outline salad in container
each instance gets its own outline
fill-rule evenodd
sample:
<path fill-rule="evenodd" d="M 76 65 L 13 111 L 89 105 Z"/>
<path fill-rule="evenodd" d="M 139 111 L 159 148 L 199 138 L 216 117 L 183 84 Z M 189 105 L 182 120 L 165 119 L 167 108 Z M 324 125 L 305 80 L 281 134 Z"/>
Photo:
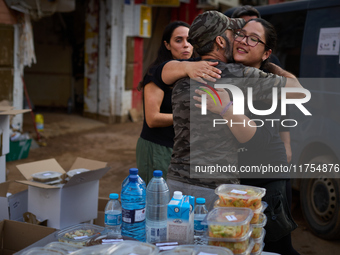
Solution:
<path fill-rule="evenodd" d="M 256 252 L 251 252 L 251 255 L 261 255 L 264 247 L 265 245 L 265 243 L 262 243 L 262 245 L 258 251 Z"/>
<path fill-rule="evenodd" d="M 267 191 L 263 188 L 255 187 L 253 186 L 233 184 L 222 184 L 215 189 L 215 193 L 219 196 L 219 206 L 226 207 L 245 207 L 254 210 L 261 208 L 261 200 Z"/>
<path fill-rule="evenodd" d="M 208 225 L 208 236 L 214 238 L 240 238 L 244 236 L 249 232 L 250 226 L 250 221 L 253 216 L 253 211 L 247 208 L 234 208 L 220 207 L 214 209 L 210 212 L 208 214 L 202 222 L 203 225 Z"/>
<path fill-rule="evenodd" d="M 266 232 L 266 231 L 264 228 L 261 235 L 259 238 L 253 239 L 255 244 L 254 245 L 253 250 L 252 248 L 252 253 L 254 253 L 258 252 L 261 248 L 263 244 L 264 239 Z"/>
<path fill-rule="evenodd" d="M 260 218 L 260 214 L 264 212 L 268 205 L 265 201 L 263 201 L 261 202 L 261 206 L 260 208 L 253 211 L 254 213 L 254 215 L 250 223 L 252 224 L 256 224 L 259 223 Z"/>
<path fill-rule="evenodd" d="M 267 218 L 265 214 L 262 212 L 261 214 L 260 212 L 259 220 L 257 224 L 251 224 L 253 228 L 252 234 L 251 237 L 255 239 L 260 238 L 262 233 L 263 229 L 267 222 Z"/>
<path fill-rule="evenodd" d="M 206 237 L 207 240 L 209 245 L 224 247 L 230 249 L 233 253 L 234 254 L 250 254 L 253 248 L 254 244 L 254 239 L 250 238 L 251 232 L 251 230 L 249 230 L 246 235 L 240 238 L 218 238 Z"/>
<path fill-rule="evenodd" d="M 91 224 L 84 223 L 71 226 L 61 230 L 56 233 L 56 238 L 57 238 L 59 242 L 63 242 L 68 243 L 79 246 L 85 246 L 88 240 L 92 239 L 93 237 L 98 236 L 105 230 L 105 228 L 100 226 L 95 225 Z"/>

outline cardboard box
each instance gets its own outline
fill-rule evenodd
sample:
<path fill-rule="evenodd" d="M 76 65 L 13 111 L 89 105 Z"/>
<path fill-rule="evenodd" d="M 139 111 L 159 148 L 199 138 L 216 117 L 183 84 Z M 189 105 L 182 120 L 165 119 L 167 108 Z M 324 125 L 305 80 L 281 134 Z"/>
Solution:
<path fill-rule="evenodd" d="M 8 220 L 4 220 L 0 222 L 0 254 L 5 255 L 9 255 L 21 250 L 43 238 L 56 231 L 54 228 L 52 228 L 41 226 L 20 222 Z"/>
<path fill-rule="evenodd" d="M 16 166 L 28 181 L 17 181 L 17 182 L 28 185 L 28 211 L 36 215 L 37 219 L 48 219 L 48 227 L 52 227 L 58 229 L 62 229 L 69 226 L 97 218 L 98 197 L 99 189 L 99 180 L 109 169 L 106 162 L 102 162 L 98 161 L 81 158 L 77 158 L 70 170 L 81 168 L 85 168 L 91 171 L 81 173 L 73 176 L 66 184 L 59 186 L 48 185 L 43 183 L 32 181 L 32 174 L 47 171 L 53 171 L 65 173 L 64 169 L 59 164 L 55 159 L 44 160 L 18 165 Z"/>
<path fill-rule="evenodd" d="M 108 204 L 109 198 L 99 197 L 98 202 L 98 212 L 97 217 L 98 218 L 94 219 L 94 224 L 97 225 L 105 227 L 104 216 L 105 218 L 105 209 L 107 202 Z"/>
<path fill-rule="evenodd" d="M 8 182 L 0 183 L 0 221 L 6 219 L 18 221 L 23 221 L 23 215 L 26 211 L 27 213 L 28 205 L 27 206 L 28 199 L 28 191 L 27 189 L 23 191 L 19 192 L 8 197 L 6 197 L 10 183 L 8 180 Z"/>
<path fill-rule="evenodd" d="M 194 210 L 195 198 L 192 196 L 183 195 L 183 197 L 178 199 L 172 198 L 168 205 L 167 210 L 167 239 L 173 241 L 183 241 L 188 244 L 192 244 L 194 240 L 193 241 L 194 233 Z"/>

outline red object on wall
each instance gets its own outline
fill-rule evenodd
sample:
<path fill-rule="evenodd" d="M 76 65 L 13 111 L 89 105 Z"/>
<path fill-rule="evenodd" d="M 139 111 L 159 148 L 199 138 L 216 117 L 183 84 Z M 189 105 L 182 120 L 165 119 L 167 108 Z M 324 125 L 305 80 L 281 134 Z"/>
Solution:
<path fill-rule="evenodd" d="M 185 3 L 181 3 L 179 8 L 172 8 L 171 18 L 171 22 L 172 21 L 178 20 L 183 21 L 191 25 L 191 24 L 197 15 L 203 12 L 202 9 L 197 9 L 198 0 L 191 0 L 189 4 Z"/>
<path fill-rule="evenodd" d="M 268 5 L 281 3 L 286 2 L 286 0 L 268 0 Z"/>
<path fill-rule="evenodd" d="M 142 107 L 142 92 L 138 91 L 137 89 L 138 85 L 142 78 L 143 66 L 143 38 L 135 37 L 134 40 L 134 46 L 135 44 L 134 51 L 134 58 L 133 79 L 132 100 L 132 108 L 141 109 Z"/>

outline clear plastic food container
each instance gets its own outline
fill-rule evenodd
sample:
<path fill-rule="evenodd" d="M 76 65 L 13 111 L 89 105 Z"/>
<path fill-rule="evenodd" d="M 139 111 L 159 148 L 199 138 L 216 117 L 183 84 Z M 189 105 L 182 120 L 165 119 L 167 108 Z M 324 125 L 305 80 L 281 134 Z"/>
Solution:
<path fill-rule="evenodd" d="M 254 239 L 250 238 L 251 232 L 251 230 L 246 233 L 246 235 L 240 238 L 216 238 L 206 237 L 207 240 L 209 245 L 211 245 L 228 248 L 229 249 L 234 253 L 232 254 L 250 254 L 250 253 L 253 248 L 254 244 Z"/>
<path fill-rule="evenodd" d="M 81 174 L 80 173 L 91 171 L 89 169 L 81 168 L 77 169 L 74 169 L 67 172 L 68 177 L 70 177 L 70 178 L 77 174 Z"/>
<path fill-rule="evenodd" d="M 255 239 L 260 238 L 262 233 L 262 231 L 267 222 L 267 218 L 265 214 L 262 212 L 261 211 L 258 222 L 257 224 L 252 224 L 253 229 L 251 237 Z"/>
<path fill-rule="evenodd" d="M 99 226 L 91 224 L 83 223 L 79 224 L 65 228 L 56 233 L 56 238 L 57 238 L 59 242 L 63 242 L 73 244 L 79 246 L 85 246 L 87 241 L 96 236 L 99 236 L 102 231 L 106 228 Z"/>
<path fill-rule="evenodd" d="M 86 246 L 90 246 L 102 244 L 116 244 L 123 241 L 129 240 L 133 241 L 137 241 L 136 239 L 129 237 L 125 236 L 108 234 L 104 231 L 101 235 L 97 236 L 96 236 L 92 238 L 86 242 Z"/>
<path fill-rule="evenodd" d="M 111 248 L 116 245 L 108 244 L 101 244 L 103 245 L 98 245 L 89 247 L 85 247 L 76 251 L 71 254 L 73 255 L 106 255 L 110 248 Z"/>
<path fill-rule="evenodd" d="M 66 255 L 69 253 L 64 253 L 63 251 L 55 249 L 51 249 L 42 247 L 34 247 L 22 253 L 22 255 Z"/>
<path fill-rule="evenodd" d="M 185 254 L 192 255 L 210 254 L 213 255 L 233 255 L 232 251 L 228 249 L 223 247 L 218 247 L 209 245 L 180 245 L 170 251 L 167 251 L 160 253 L 165 255 L 176 254 L 187 255 Z"/>
<path fill-rule="evenodd" d="M 50 171 L 46 171 L 44 172 L 40 172 L 32 174 L 32 177 L 34 181 L 46 183 L 46 182 L 50 182 L 60 180 L 62 173 L 58 172 Z"/>
<path fill-rule="evenodd" d="M 219 205 L 225 207 L 244 207 L 249 208 L 253 210 L 259 209 L 261 206 L 261 200 L 267 191 L 263 188 L 251 186 L 234 184 L 224 184 L 219 186 L 215 189 L 215 193 L 220 197 Z"/>
<path fill-rule="evenodd" d="M 158 254 L 159 250 L 156 246 L 151 244 L 139 242 L 140 241 L 124 241 L 110 247 L 106 253 L 104 254 L 109 255 L 130 255 L 134 254 L 143 255 L 154 255 Z"/>
<path fill-rule="evenodd" d="M 262 245 L 258 251 L 256 252 L 252 252 L 251 255 L 261 255 L 264 247 L 265 245 L 265 243 L 262 243 Z"/>
<path fill-rule="evenodd" d="M 67 243 L 61 242 L 52 242 L 48 244 L 43 248 L 50 249 L 56 249 L 60 251 L 63 251 L 65 254 L 69 254 L 78 250 L 82 248 L 81 247 Z"/>
<path fill-rule="evenodd" d="M 254 246 L 251 252 L 254 253 L 258 252 L 262 246 L 266 232 L 266 231 L 264 228 L 261 235 L 259 238 L 253 239 L 255 244 L 254 245 Z"/>
<path fill-rule="evenodd" d="M 255 210 L 253 210 L 254 216 L 253 214 L 253 218 L 252 218 L 250 223 L 253 224 L 259 223 L 258 222 L 261 211 L 262 213 L 262 208 L 263 206 L 261 202 L 261 207 Z"/>
<path fill-rule="evenodd" d="M 249 229 L 250 225 L 250 221 L 253 217 L 253 213 L 251 209 L 247 208 L 218 207 L 214 209 L 210 212 L 208 214 L 202 222 L 203 225 L 208 225 L 208 236 L 215 238 L 239 238 L 245 236 Z"/>

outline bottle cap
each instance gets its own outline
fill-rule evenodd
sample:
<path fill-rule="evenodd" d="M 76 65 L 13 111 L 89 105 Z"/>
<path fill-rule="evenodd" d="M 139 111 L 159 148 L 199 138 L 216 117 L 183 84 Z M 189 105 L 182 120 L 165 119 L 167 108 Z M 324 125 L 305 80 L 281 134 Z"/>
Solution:
<path fill-rule="evenodd" d="M 132 182 L 137 182 L 138 176 L 136 175 L 129 175 L 129 181 Z"/>
<path fill-rule="evenodd" d="M 129 170 L 129 174 L 132 175 L 137 175 L 138 173 L 138 169 L 136 168 L 130 168 Z"/>
<path fill-rule="evenodd" d="M 175 199 L 181 199 L 182 197 L 182 192 L 180 191 L 175 191 L 173 197 Z"/>
<path fill-rule="evenodd" d="M 109 196 L 110 199 L 118 199 L 119 197 L 120 196 L 116 193 L 111 193 Z"/>
<path fill-rule="evenodd" d="M 153 172 L 153 176 L 157 177 L 161 177 L 163 174 L 164 173 L 160 170 L 156 170 Z"/>
<path fill-rule="evenodd" d="M 205 198 L 197 198 L 196 201 L 197 204 L 205 204 Z"/>

